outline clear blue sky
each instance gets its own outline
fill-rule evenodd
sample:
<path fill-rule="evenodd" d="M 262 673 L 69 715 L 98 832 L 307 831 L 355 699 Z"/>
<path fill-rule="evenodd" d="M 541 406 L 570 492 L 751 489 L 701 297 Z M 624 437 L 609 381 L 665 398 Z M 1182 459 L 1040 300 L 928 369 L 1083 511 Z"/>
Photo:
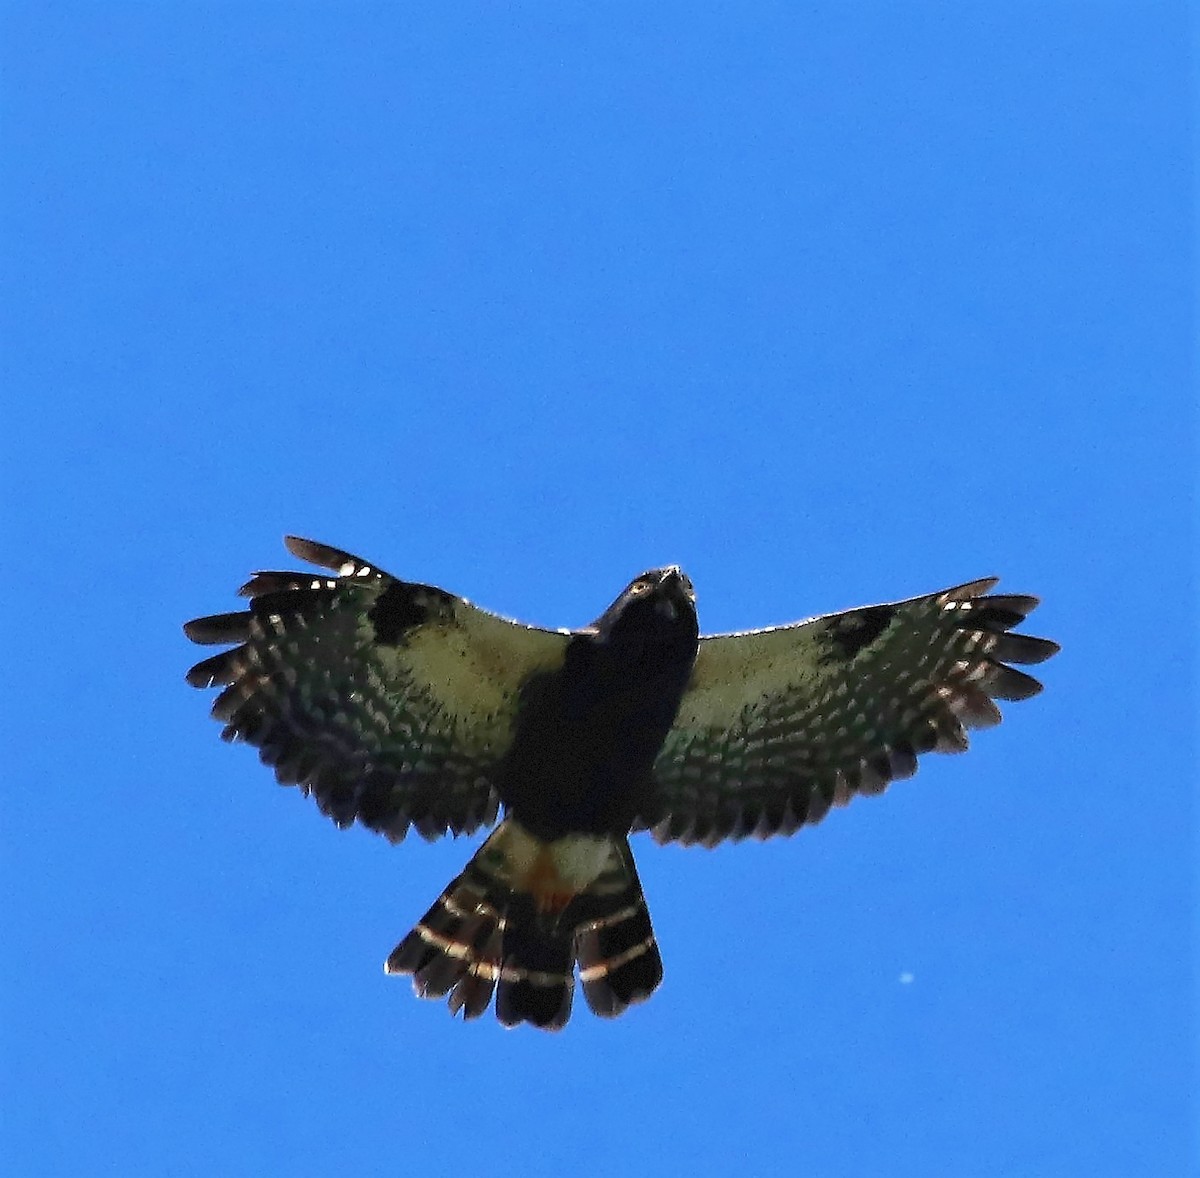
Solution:
<path fill-rule="evenodd" d="M 801 4 L 5 4 L 2 17 L 4 745 L 0 938 L 0 1170 L 15 1175 L 678 1174 L 1154 1176 L 1193 1173 L 1195 661 L 1192 136 L 1184 4 L 849 3 Z M 182 674 L 196 655 L 179 630 L 186 617 L 237 607 L 232 592 L 253 568 L 287 566 L 282 533 L 311 535 L 504 612 L 549 625 L 583 624 L 640 568 L 678 560 L 696 581 L 706 631 L 755 626 L 931 590 L 989 573 L 1045 599 L 1030 628 L 1065 647 L 1042 671 L 1048 688 L 960 758 L 927 759 L 919 776 L 787 840 L 702 851 L 634 843 L 667 967 L 659 994 L 614 1024 L 579 1013 L 561 1036 L 454 1021 L 381 970 L 383 958 L 470 854 L 471 841 L 393 846 L 363 831 L 339 832 L 241 748 L 227 748 Z"/>

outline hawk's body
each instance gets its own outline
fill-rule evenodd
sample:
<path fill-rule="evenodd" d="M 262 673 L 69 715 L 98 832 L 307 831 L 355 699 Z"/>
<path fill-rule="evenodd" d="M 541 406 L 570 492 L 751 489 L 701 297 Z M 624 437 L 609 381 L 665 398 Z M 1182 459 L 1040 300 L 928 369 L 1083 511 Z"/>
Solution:
<path fill-rule="evenodd" d="M 590 627 L 568 637 L 560 668 L 535 674 L 524 685 L 510 749 L 498 767 L 498 787 L 505 804 L 530 832 L 549 841 L 572 833 L 627 834 L 643 800 L 640 788 L 649 778 L 653 764 L 674 719 L 696 657 L 698 626 L 690 585 L 674 568 L 650 572 L 632 583 L 615 604 Z"/>
<path fill-rule="evenodd" d="M 572 632 L 541 630 L 499 618 L 437 588 L 401 582 L 344 552 L 289 537 L 292 553 L 338 571 L 336 577 L 260 572 L 244 588 L 250 611 L 196 620 L 185 629 L 198 642 L 239 644 L 191 669 L 195 686 L 225 685 L 213 713 L 226 724 L 224 736 L 256 743 L 281 782 L 299 784 L 341 826 L 356 820 L 396 840 L 413 824 L 427 837 L 471 831 L 506 816 L 468 865 L 388 959 L 389 972 L 411 973 L 420 994 L 441 996 L 469 1017 L 484 1012 L 494 991 L 500 1020 L 558 1028 L 569 1018 L 576 961 L 588 1003 L 597 1014 L 614 1015 L 654 991 L 663 972 L 626 836 L 649 827 L 659 841 L 703 842 L 792 832 L 860 792 L 879 793 L 891 779 L 912 775 L 919 752 L 965 749 L 965 728 L 999 722 L 993 699 L 1024 699 L 1041 685 L 1004 662 L 1039 662 L 1058 650 L 1051 642 L 1009 632 L 1037 603 L 1027 596 L 984 596 L 993 579 L 902 602 L 850 611 L 775 629 L 700 639 L 691 582 L 675 567 L 638 577 L 591 626 Z"/>

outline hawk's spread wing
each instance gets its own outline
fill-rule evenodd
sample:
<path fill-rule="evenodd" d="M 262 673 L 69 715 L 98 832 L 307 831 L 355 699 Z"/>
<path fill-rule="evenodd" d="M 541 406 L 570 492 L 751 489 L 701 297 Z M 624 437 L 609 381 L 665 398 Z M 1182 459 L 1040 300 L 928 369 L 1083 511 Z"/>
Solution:
<path fill-rule="evenodd" d="M 801 824 L 818 822 L 834 804 L 846 804 L 855 793 L 880 793 L 890 781 L 916 772 L 916 755 L 927 751 L 954 752 L 967 748 L 966 728 L 992 726 L 1001 719 L 993 699 L 1022 700 L 1041 690 L 1038 681 L 1004 663 L 1039 663 L 1060 649 L 1051 641 L 1008 632 L 1037 605 L 1036 597 L 986 594 L 998 579 L 989 578 L 898 603 L 862 608 L 773 629 L 702 638 L 692 678 L 660 755 L 637 826 L 652 827 L 657 840 L 713 845 L 723 839 L 793 833 Z"/>
<path fill-rule="evenodd" d="M 284 541 L 294 556 L 337 571 L 337 576 L 260 571 L 239 592 L 251 599 L 248 611 L 198 619 L 184 626 L 188 637 L 201 644 L 240 644 L 192 667 L 187 680 L 196 687 L 223 686 L 212 712 L 225 726 L 222 736 L 255 744 L 282 784 L 298 784 L 341 827 L 356 820 L 398 841 L 412 824 L 426 837 L 471 831 L 495 820 L 499 800 L 492 777 L 511 740 L 521 685 L 531 673 L 559 666 L 567 644 L 567 634 L 525 626 L 482 610 L 440 589 L 399 581 L 357 557 L 314 542 L 289 537 Z"/>

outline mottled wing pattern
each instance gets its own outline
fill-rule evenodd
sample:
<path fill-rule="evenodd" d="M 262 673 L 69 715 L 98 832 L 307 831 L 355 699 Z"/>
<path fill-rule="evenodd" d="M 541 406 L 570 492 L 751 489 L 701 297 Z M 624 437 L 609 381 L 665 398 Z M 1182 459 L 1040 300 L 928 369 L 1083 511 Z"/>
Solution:
<path fill-rule="evenodd" d="M 412 824 L 427 838 L 472 831 L 495 820 L 499 801 L 493 775 L 511 740 L 521 685 L 528 675 L 560 665 L 567 642 L 566 634 L 521 625 L 485 611 L 437 588 L 399 581 L 357 557 L 310 541 L 289 537 L 284 541 L 294 556 L 336 571 L 336 575 L 260 571 L 239 592 L 251 600 L 247 611 L 197 619 L 185 626 L 186 635 L 199 644 L 238 644 L 194 666 L 187 676 L 193 687 L 222 687 L 212 715 L 224 724 L 223 738 L 255 744 L 282 784 L 297 784 L 340 827 L 357 821 L 398 841 Z"/>
<path fill-rule="evenodd" d="M 890 781 L 913 775 L 921 752 L 960 752 L 967 747 L 966 728 L 994 726 L 1002 718 L 994 700 L 1021 700 L 1041 690 L 1039 682 L 1006 663 L 1038 663 L 1060 649 L 1051 641 L 1008 632 L 1037 605 L 1037 598 L 1020 595 L 986 595 L 998 579 L 988 578 L 910 600 L 831 614 L 786 627 L 702 638 L 692 679 L 657 762 L 636 828 L 651 827 L 657 840 L 713 845 L 723 840 L 791 833 L 859 793 L 880 794 Z"/>

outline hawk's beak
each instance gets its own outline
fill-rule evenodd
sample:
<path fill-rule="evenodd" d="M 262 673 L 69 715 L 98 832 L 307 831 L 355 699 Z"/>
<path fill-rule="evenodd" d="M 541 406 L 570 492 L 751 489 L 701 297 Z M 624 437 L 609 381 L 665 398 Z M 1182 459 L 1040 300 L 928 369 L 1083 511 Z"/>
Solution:
<path fill-rule="evenodd" d="M 686 598 L 694 602 L 694 595 L 679 566 L 669 566 L 663 569 L 659 584 L 659 594 L 656 601 L 656 612 L 673 622 L 679 616 L 679 598 Z"/>
<path fill-rule="evenodd" d="M 679 565 L 664 568 L 661 585 L 670 590 L 675 590 L 690 602 L 694 604 L 696 599 L 690 580 L 683 572 Z"/>

